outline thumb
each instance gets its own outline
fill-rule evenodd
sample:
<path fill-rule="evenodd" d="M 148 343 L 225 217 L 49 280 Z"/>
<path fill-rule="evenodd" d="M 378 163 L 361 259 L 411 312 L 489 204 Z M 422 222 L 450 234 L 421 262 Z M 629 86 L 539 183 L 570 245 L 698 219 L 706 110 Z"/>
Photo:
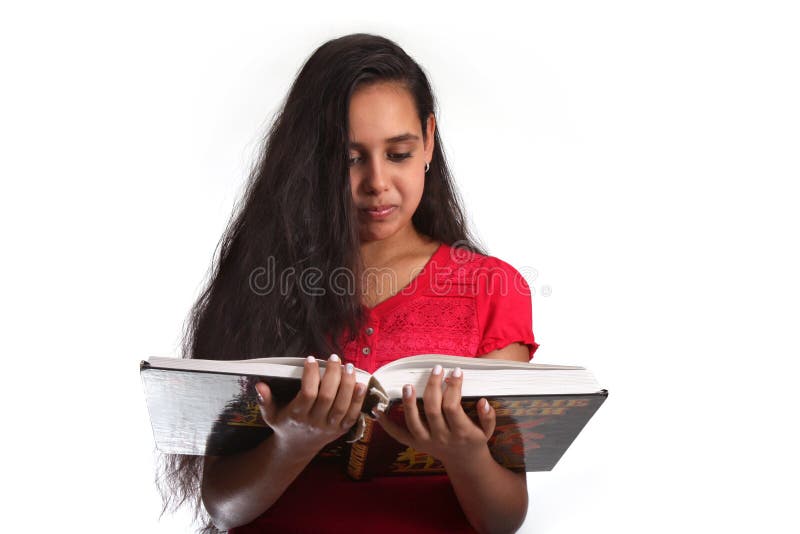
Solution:
<path fill-rule="evenodd" d="M 277 410 L 274 404 L 269 386 L 263 382 L 257 382 L 255 386 L 257 400 L 262 418 L 267 424 L 271 427 L 275 419 Z"/>
<path fill-rule="evenodd" d="M 496 425 L 496 413 L 494 409 L 486 398 L 483 398 L 478 401 L 477 409 L 479 420 L 487 440 L 490 439 L 494 432 Z"/>

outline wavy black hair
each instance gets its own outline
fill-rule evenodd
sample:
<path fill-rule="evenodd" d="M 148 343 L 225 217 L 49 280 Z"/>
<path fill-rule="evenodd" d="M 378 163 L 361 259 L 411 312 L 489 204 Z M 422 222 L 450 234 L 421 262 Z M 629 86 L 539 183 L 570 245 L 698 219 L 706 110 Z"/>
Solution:
<path fill-rule="evenodd" d="M 324 355 L 343 352 L 338 343 L 344 332 L 357 332 L 363 323 L 359 282 L 363 273 L 356 210 L 350 188 L 348 158 L 348 115 L 350 98 L 358 87 L 379 82 L 397 82 L 413 96 L 424 137 L 427 119 L 437 106 L 425 71 L 391 39 L 359 32 L 336 38 L 321 44 L 302 66 L 267 134 L 259 158 L 252 171 L 247 186 L 218 245 L 207 284 L 189 313 L 182 341 L 183 358 L 222 359 L 245 359 L 254 357 Z M 438 125 L 434 134 L 434 152 L 425 180 L 422 199 L 411 220 L 418 233 L 439 241 L 485 254 L 468 230 L 467 221 L 445 160 Z M 200 496 L 203 456 L 160 454 L 156 483 L 163 498 L 162 515 L 189 503 L 203 526 L 198 532 L 218 533 L 205 510 Z M 287 277 L 279 290 L 263 291 L 263 277 L 285 272 L 312 273 L 315 280 L 335 280 L 343 272 L 353 273 L 349 290 L 310 291 L 302 276 Z"/>

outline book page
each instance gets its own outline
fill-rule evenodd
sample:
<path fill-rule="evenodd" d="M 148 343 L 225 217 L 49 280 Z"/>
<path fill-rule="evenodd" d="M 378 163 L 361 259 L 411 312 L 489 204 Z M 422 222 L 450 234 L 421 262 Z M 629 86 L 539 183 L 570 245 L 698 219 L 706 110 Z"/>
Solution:
<path fill-rule="evenodd" d="M 406 384 L 412 384 L 416 391 L 417 397 L 421 397 L 429 379 L 431 368 L 436 364 L 442 365 L 445 376 L 457 366 L 463 370 L 462 396 L 521 395 L 550 394 L 575 394 L 594 393 L 602 390 L 591 373 L 583 367 L 539 364 L 506 360 L 486 359 L 445 355 L 418 355 L 397 360 L 379 369 L 374 375 L 390 398 L 400 398 L 402 386 Z"/>
<path fill-rule="evenodd" d="M 146 363 L 153 368 L 184 370 L 229 374 L 294 378 L 301 379 L 306 358 L 288 357 L 260 358 L 244 360 L 215 360 L 162 357 L 155 356 L 148 359 Z M 372 374 L 355 368 L 356 381 L 368 384 Z M 326 361 L 318 359 L 320 375 L 324 377 Z"/>
<path fill-rule="evenodd" d="M 516 368 L 531 369 L 553 369 L 570 370 L 585 369 L 582 367 L 533 363 L 496 359 L 433 354 L 425 354 L 406 357 L 396 360 L 380 368 L 375 374 L 379 378 L 379 374 L 398 369 L 431 368 L 437 363 L 445 367 L 455 367 L 481 369 L 512 369 Z"/>

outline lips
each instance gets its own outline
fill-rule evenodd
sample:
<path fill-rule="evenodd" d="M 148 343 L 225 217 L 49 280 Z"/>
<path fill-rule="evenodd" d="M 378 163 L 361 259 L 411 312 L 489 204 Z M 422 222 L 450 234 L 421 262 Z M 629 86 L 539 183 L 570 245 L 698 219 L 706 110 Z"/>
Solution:
<path fill-rule="evenodd" d="M 379 206 L 378 206 L 363 208 L 366 211 L 380 212 L 388 210 L 390 208 L 395 207 L 392 205 L 381 205 Z"/>
<path fill-rule="evenodd" d="M 380 219 L 388 216 L 395 211 L 397 206 L 393 205 L 379 205 L 381 206 L 369 207 L 361 209 L 362 212 L 373 219 Z"/>

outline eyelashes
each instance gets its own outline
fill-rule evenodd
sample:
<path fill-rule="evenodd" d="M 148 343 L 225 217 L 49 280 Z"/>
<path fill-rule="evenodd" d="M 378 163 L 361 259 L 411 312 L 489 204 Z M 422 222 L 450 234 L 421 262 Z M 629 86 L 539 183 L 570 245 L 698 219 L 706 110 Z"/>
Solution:
<path fill-rule="evenodd" d="M 405 153 L 392 153 L 388 154 L 389 160 L 400 163 L 404 160 L 409 158 L 412 154 L 409 152 Z M 349 166 L 353 166 L 361 162 L 363 158 L 355 157 L 353 158 L 349 158 L 348 162 Z"/>

